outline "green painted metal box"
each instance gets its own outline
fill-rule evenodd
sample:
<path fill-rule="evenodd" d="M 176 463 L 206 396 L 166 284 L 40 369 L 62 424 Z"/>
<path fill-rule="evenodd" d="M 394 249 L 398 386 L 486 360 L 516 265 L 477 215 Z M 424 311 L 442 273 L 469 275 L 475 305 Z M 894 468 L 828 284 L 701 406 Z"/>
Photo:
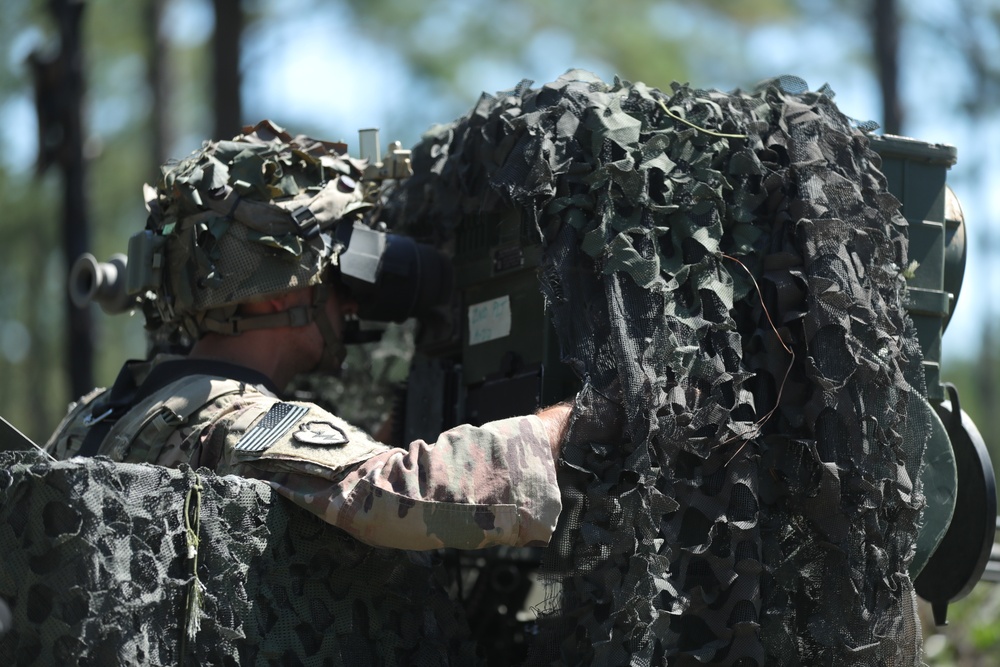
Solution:
<path fill-rule="evenodd" d="M 903 214 L 909 225 L 909 267 L 904 267 L 908 286 L 906 306 L 915 324 L 924 357 L 924 367 L 928 398 L 933 401 L 942 401 L 944 397 L 940 381 L 941 339 L 956 298 L 961 277 L 955 282 L 946 270 L 946 255 L 955 235 L 964 233 L 959 220 L 949 219 L 947 201 L 949 196 L 946 184 L 946 172 L 957 161 L 957 152 L 954 146 L 928 143 L 909 138 L 887 135 L 872 138 L 871 147 L 882 157 L 882 171 L 886 178 L 889 191 L 901 201 Z"/>

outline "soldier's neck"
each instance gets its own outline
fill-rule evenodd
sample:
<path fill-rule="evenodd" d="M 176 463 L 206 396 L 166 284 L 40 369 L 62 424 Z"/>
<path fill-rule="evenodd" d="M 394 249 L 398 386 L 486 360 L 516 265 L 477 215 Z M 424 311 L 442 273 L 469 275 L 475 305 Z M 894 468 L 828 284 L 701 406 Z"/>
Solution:
<path fill-rule="evenodd" d="M 227 336 L 216 334 L 208 334 L 196 342 L 188 356 L 189 358 L 222 361 L 243 366 L 261 373 L 266 376 L 279 388 L 284 388 L 296 374 L 305 370 L 294 347 L 290 348 L 286 343 L 271 334 L 272 330 L 249 331 L 236 336 Z"/>

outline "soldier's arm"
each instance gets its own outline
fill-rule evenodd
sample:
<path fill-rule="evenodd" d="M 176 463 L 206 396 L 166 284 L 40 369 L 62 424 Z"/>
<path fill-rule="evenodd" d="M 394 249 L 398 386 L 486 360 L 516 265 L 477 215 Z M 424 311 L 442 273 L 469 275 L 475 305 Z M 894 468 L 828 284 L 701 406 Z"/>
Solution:
<path fill-rule="evenodd" d="M 571 407 L 558 405 L 536 415 L 502 420 L 479 427 L 460 426 L 443 433 L 433 444 L 418 440 L 403 448 L 387 448 L 368 439 L 363 443 L 350 443 L 338 452 L 322 446 L 311 452 L 297 444 L 296 453 L 308 455 L 292 461 L 282 447 L 258 454 L 237 451 L 238 473 L 265 480 L 279 493 L 370 545 L 403 549 L 476 548 L 498 545 L 540 545 L 548 542 L 561 508 L 554 463 Z M 343 462 L 352 457 L 347 449 L 360 445 L 363 454 L 359 459 L 338 467 L 330 455 L 338 455 Z"/>

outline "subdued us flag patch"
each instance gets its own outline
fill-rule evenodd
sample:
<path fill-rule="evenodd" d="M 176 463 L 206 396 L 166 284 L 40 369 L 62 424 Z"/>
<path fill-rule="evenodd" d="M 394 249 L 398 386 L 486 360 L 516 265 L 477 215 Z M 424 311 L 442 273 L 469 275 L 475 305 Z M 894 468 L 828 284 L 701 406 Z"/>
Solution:
<path fill-rule="evenodd" d="M 273 405 L 260 421 L 252 428 L 243 435 L 234 448 L 239 451 L 261 451 L 273 445 L 285 433 L 304 415 L 308 412 L 308 407 L 280 402 Z"/>

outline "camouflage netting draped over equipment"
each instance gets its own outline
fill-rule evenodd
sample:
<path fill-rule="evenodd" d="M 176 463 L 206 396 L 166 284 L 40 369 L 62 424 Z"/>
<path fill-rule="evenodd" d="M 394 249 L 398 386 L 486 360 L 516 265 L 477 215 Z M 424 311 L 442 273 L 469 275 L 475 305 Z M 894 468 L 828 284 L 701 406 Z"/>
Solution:
<path fill-rule="evenodd" d="M 609 85 L 576 70 L 538 89 L 525 82 L 510 91 L 483 97 L 467 117 L 431 131 L 414 150 L 414 175 L 391 196 L 386 213 L 391 224 L 449 243 L 460 224 L 500 211 L 517 210 L 546 246 L 540 280 L 567 360 L 587 382 L 562 470 L 565 513 L 541 571 L 557 593 L 533 656 L 536 663 L 616 665 L 919 665 L 920 634 L 909 571 L 923 499 L 917 480 L 929 426 L 916 336 L 902 306 L 908 232 L 863 131 L 836 109 L 829 89 L 811 93 L 794 77 L 769 81 L 752 92 L 728 94 L 675 85 L 671 93 L 621 81 Z"/>
<path fill-rule="evenodd" d="M 474 647 L 463 639 L 468 630 L 441 588 L 436 587 L 425 566 L 403 552 L 370 548 L 277 497 L 264 482 L 150 465 L 116 464 L 102 458 L 47 463 L 29 452 L 0 452 L 0 595 L 14 611 L 13 630 L 0 638 L 0 665 L 369 665 L 420 665 L 475 664 Z"/>

